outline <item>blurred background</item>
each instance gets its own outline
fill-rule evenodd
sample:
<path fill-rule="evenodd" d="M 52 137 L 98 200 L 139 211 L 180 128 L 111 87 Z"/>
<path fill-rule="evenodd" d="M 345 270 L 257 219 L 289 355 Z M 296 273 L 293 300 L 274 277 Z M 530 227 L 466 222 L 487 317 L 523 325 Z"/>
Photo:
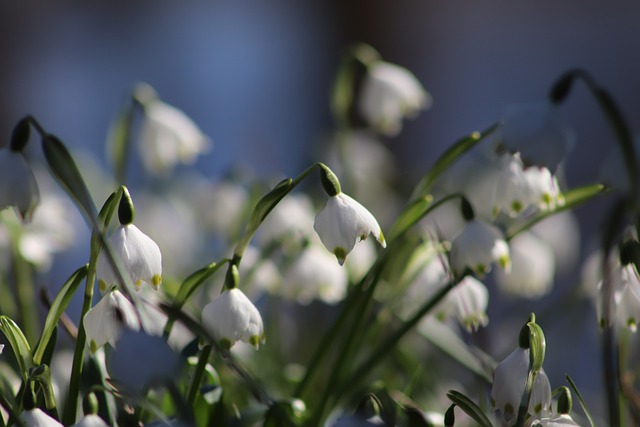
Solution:
<path fill-rule="evenodd" d="M 30 113 L 74 150 L 88 150 L 106 168 L 104 148 L 108 128 L 136 82 L 151 83 L 163 100 L 185 111 L 213 141 L 213 149 L 198 159 L 197 168 L 208 176 L 218 176 L 239 163 L 261 176 L 296 175 L 310 163 L 333 126 L 328 103 L 331 85 L 345 48 L 355 42 L 368 42 L 387 60 L 412 70 L 434 98 L 433 106 L 414 120 L 407 121 L 401 134 L 384 142 L 396 159 L 402 183 L 411 188 L 442 151 L 460 137 L 496 122 L 509 105 L 543 99 L 554 81 L 569 68 L 584 68 L 613 95 L 634 131 L 640 130 L 640 45 L 640 3 L 585 0 L 522 2 L 500 0 L 489 2 L 406 0 L 396 2 L 263 0 L 259 2 L 151 1 L 121 2 L 3 2 L 0 10 L 0 54 L 5 65 L 0 69 L 0 134 L 8 141 L 15 122 Z M 601 385 L 598 338 L 591 302 L 582 300 L 553 318 L 539 314 L 538 320 L 547 334 L 549 362 L 545 365 L 553 386 L 561 385 L 566 371 L 595 398 Z M 582 84 L 577 84 L 561 112 L 577 133 L 577 142 L 563 169 L 568 188 L 593 182 L 605 151 L 613 145 L 612 134 L 594 101 Z M 608 204 L 604 201 L 576 211 L 582 237 L 573 264 L 559 274 L 555 293 L 537 301 L 511 300 L 492 291 L 488 334 L 497 333 L 502 323 L 520 324 L 531 311 L 555 310 L 554 301 L 580 280 L 581 262 L 598 243 L 598 231 Z M 501 350 L 515 345 L 515 339 L 508 338 Z"/>

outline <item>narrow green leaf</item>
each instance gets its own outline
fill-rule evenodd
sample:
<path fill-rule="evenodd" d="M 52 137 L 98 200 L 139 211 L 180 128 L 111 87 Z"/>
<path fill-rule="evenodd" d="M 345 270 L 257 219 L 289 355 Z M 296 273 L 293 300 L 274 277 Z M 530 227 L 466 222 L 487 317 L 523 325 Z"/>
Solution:
<path fill-rule="evenodd" d="M 560 212 L 572 209 L 606 192 L 606 188 L 601 184 L 591 184 L 571 189 L 563 194 L 565 202 L 562 206 L 558 206 L 554 211 L 540 211 L 532 215 L 520 223 L 514 225 L 508 229 L 505 235 L 507 240 L 511 239 L 517 234 L 530 228 L 537 223 L 544 219 Z"/>
<path fill-rule="evenodd" d="M 108 156 L 110 160 L 117 182 L 124 183 L 126 175 L 127 160 L 129 156 L 131 137 L 131 131 L 133 120 L 134 110 L 132 102 L 128 99 L 122 107 L 116 119 L 110 126 L 107 139 Z"/>
<path fill-rule="evenodd" d="M 72 157 L 63 143 L 56 137 L 52 135 L 46 135 L 42 141 L 42 145 L 45 158 L 53 174 L 63 187 L 81 208 L 87 219 L 90 225 L 94 225 L 97 215 L 97 211 L 94 202 L 77 167 Z"/>
<path fill-rule="evenodd" d="M 493 427 L 491 422 L 482 410 L 482 409 L 466 396 L 459 392 L 454 390 L 450 390 L 447 394 L 447 397 L 475 421 L 482 427 Z"/>
<path fill-rule="evenodd" d="M 88 265 L 84 265 L 73 273 L 61 288 L 53 302 L 46 319 L 41 337 L 34 350 L 33 355 L 33 362 L 36 366 L 42 363 L 42 358 L 53 332 L 57 325 L 60 318 L 66 309 L 74 294 L 78 287 L 83 281 L 87 273 Z"/>
<path fill-rule="evenodd" d="M 441 155 L 433 166 L 420 182 L 417 186 L 414 195 L 417 198 L 428 194 L 438 177 L 453 163 L 461 156 L 472 148 L 495 130 L 499 124 L 495 124 L 482 132 L 474 132 L 466 136 L 459 140 L 450 147 Z"/>
<path fill-rule="evenodd" d="M 569 384 L 571 388 L 577 397 L 588 421 L 589 421 L 591 427 L 596 427 L 595 422 L 583 398 L 574 382 L 567 373 L 565 377 Z"/>
<path fill-rule="evenodd" d="M 0 329 L 6 337 L 10 344 L 16 357 L 23 379 L 28 378 L 29 369 L 33 366 L 31 359 L 31 350 L 28 342 L 22 331 L 13 320 L 6 316 L 0 316 Z"/>
<path fill-rule="evenodd" d="M 494 361 L 490 362 L 484 361 L 477 357 L 471 349 L 461 340 L 459 336 L 446 325 L 436 319 L 430 318 L 421 323 L 418 327 L 419 333 L 463 366 L 483 379 L 490 384 L 493 380 L 492 376 L 494 368 L 498 364 Z"/>
<path fill-rule="evenodd" d="M 392 240 L 416 223 L 425 213 L 433 201 L 433 197 L 430 195 L 426 195 L 415 200 L 406 208 L 402 212 L 393 225 L 389 233 L 389 240 Z"/>

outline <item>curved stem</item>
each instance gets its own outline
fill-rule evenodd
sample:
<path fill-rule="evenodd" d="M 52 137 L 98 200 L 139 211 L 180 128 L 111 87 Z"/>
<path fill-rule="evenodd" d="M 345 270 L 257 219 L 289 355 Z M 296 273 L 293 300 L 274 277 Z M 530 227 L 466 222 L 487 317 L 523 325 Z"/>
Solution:
<path fill-rule="evenodd" d="M 208 344 L 201 350 L 197 365 L 188 390 L 187 397 L 187 402 L 190 407 L 193 407 L 197 393 L 199 389 L 202 382 L 203 376 L 205 372 L 207 364 L 212 352 L 212 345 Z"/>

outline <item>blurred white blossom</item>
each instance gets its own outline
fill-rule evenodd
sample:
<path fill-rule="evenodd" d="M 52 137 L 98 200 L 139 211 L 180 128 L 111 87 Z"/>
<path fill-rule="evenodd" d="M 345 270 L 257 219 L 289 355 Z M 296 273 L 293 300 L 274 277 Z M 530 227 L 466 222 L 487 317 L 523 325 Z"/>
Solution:
<path fill-rule="evenodd" d="M 40 199 L 40 195 L 38 185 L 33 170 L 22 153 L 5 147 L 0 150 L 0 186 L 0 211 L 11 206 L 15 207 L 20 214 L 23 220 L 29 221 L 34 210 Z"/>
<path fill-rule="evenodd" d="M 90 349 L 94 353 L 108 342 L 115 347 L 116 343 L 124 329 L 140 330 L 140 322 L 134 305 L 118 290 L 114 289 L 104 295 L 98 303 L 88 311 L 83 320 L 83 323 Z"/>
<path fill-rule="evenodd" d="M 511 265 L 509 247 L 501 231 L 493 225 L 477 219 L 474 219 L 467 222 L 458 236 L 454 238 L 451 244 L 450 258 L 452 267 L 456 273 L 461 274 L 464 270 L 468 268 L 477 274 L 481 276 L 491 271 L 492 262 L 497 262 L 501 268 L 508 272 Z"/>
<path fill-rule="evenodd" d="M 365 79 L 362 85 L 361 96 L 358 101 L 359 110 L 363 116 L 377 131 L 389 136 L 393 136 L 399 133 L 402 127 L 402 119 L 406 117 L 413 117 L 422 109 L 429 107 L 432 102 L 431 96 L 427 93 L 416 77 L 407 69 L 400 66 L 383 61 L 377 61 L 369 65 Z"/>

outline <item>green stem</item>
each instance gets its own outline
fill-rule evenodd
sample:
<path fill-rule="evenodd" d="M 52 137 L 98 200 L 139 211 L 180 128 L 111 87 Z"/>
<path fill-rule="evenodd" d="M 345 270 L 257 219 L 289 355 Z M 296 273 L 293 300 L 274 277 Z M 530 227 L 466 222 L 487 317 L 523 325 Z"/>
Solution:
<path fill-rule="evenodd" d="M 22 324 L 22 329 L 27 339 L 30 344 L 35 344 L 37 339 L 37 332 L 39 323 L 33 282 L 31 267 L 22 255 L 18 246 L 18 237 L 14 234 L 11 239 L 11 243 L 14 266 L 15 282 L 18 305 Z"/>
<path fill-rule="evenodd" d="M 206 366 L 212 353 L 213 345 L 208 344 L 201 350 L 197 365 L 191 382 L 189 388 L 187 395 L 187 402 L 190 407 L 193 407 L 197 393 L 200 388 L 204 374 L 206 370 Z"/>

